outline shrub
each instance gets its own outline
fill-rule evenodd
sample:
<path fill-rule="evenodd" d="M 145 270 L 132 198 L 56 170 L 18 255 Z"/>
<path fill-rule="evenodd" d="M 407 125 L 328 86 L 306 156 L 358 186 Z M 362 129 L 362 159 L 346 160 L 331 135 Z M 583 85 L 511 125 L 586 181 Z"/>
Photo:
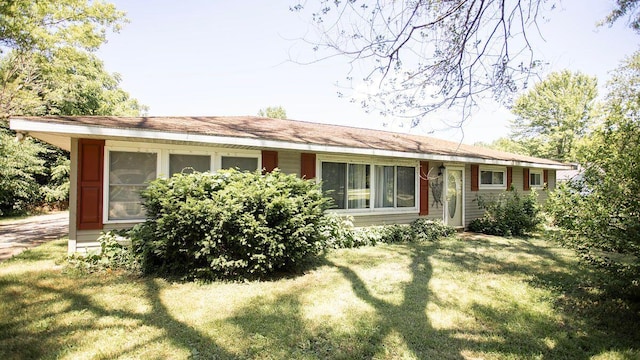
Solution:
<path fill-rule="evenodd" d="M 495 198 L 486 199 L 480 196 L 476 199 L 480 208 L 485 210 L 483 217 L 473 220 L 469 225 L 469 230 L 491 235 L 506 236 L 522 236 L 528 233 L 536 230 L 542 221 L 539 208 L 537 204 L 537 195 L 533 190 L 526 196 L 522 197 L 515 189 L 507 192 L 502 193 Z"/>
<path fill-rule="evenodd" d="M 337 223 L 339 230 L 334 230 L 332 235 L 331 242 L 334 248 L 348 248 L 364 246 L 374 246 L 381 243 L 411 243 L 418 242 L 435 241 L 443 237 L 449 236 L 455 233 L 455 228 L 445 225 L 441 222 L 423 219 L 416 219 L 409 225 L 400 225 L 396 224 L 355 228 L 350 218 L 341 218 L 337 215 L 330 215 L 338 220 L 332 220 Z"/>
<path fill-rule="evenodd" d="M 72 254 L 67 257 L 67 263 L 74 268 L 83 272 L 94 272 L 106 270 L 123 270 L 135 273 L 140 272 L 140 259 L 131 245 L 128 238 L 129 234 L 129 230 L 121 230 L 119 231 L 112 231 L 101 234 L 98 240 L 100 243 L 101 248 L 100 252 L 85 254 Z"/>
<path fill-rule="evenodd" d="M 140 246 L 144 271 L 202 279 L 260 277 L 280 270 L 287 269 L 320 252 L 327 246 L 327 223 L 324 219 L 324 212 L 328 207 L 328 199 L 324 198 L 318 184 L 276 171 L 266 174 L 225 170 L 214 173 L 175 174 L 172 178 L 155 180 L 141 193 L 147 213 L 147 221 L 135 230 L 133 240 Z"/>

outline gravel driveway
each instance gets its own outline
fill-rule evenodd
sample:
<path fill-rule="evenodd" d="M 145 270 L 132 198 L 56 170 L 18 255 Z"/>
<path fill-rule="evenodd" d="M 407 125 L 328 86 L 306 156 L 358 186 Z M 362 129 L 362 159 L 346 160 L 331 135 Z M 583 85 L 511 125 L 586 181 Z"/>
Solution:
<path fill-rule="evenodd" d="M 51 214 L 35 216 L 8 222 L 4 222 L 0 223 L 0 261 L 5 260 L 27 249 L 64 236 L 68 235 L 69 216 L 69 212 L 60 212 Z"/>

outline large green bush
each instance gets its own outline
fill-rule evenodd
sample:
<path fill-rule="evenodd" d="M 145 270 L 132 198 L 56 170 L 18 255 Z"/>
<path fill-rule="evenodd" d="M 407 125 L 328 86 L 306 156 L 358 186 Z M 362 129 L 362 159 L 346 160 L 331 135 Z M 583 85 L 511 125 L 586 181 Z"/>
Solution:
<path fill-rule="evenodd" d="M 133 237 L 134 243 L 141 251 L 144 271 L 181 276 L 187 278 L 224 278 L 259 277 L 294 266 L 310 256 L 316 255 L 326 247 L 324 212 L 328 207 L 328 199 L 323 196 L 320 188 L 316 183 L 277 171 L 264 175 L 259 172 L 250 173 L 233 170 L 225 170 L 214 174 L 204 173 L 178 174 L 168 179 L 156 179 L 141 193 L 147 213 L 147 221 L 136 229 Z"/>
<path fill-rule="evenodd" d="M 496 197 L 486 198 L 480 196 L 477 198 L 478 206 L 485 211 L 483 217 L 473 220 L 469 225 L 469 230 L 491 235 L 506 236 L 522 236 L 537 229 L 542 221 L 539 208 L 537 204 L 537 194 L 532 190 L 528 195 L 522 196 L 515 190 L 511 190 L 500 194 Z"/>

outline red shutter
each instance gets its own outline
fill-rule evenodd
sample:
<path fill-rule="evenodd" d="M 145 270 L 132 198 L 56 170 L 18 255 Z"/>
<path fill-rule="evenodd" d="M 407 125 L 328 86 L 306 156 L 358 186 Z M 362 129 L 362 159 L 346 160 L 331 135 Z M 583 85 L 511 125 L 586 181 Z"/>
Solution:
<path fill-rule="evenodd" d="M 77 230 L 91 230 L 102 229 L 103 225 L 102 216 L 103 194 L 104 148 L 104 140 L 80 139 L 78 145 L 78 185 L 77 216 Z"/>
<path fill-rule="evenodd" d="M 529 181 L 530 183 L 529 174 L 529 170 L 528 168 L 524 168 L 523 171 L 523 190 L 526 191 L 530 190 L 530 186 Z"/>
<path fill-rule="evenodd" d="M 272 172 L 274 169 L 278 167 L 278 152 L 274 151 L 262 150 L 262 163 L 263 173 Z"/>
<path fill-rule="evenodd" d="M 543 183 L 545 189 L 548 189 L 549 185 L 548 183 L 549 179 L 548 180 L 549 175 L 549 171 L 545 169 L 544 171 L 543 169 Z"/>
<path fill-rule="evenodd" d="M 478 191 L 479 189 L 479 165 L 476 165 L 472 164 L 471 167 L 471 191 Z"/>
<path fill-rule="evenodd" d="M 429 163 L 426 161 L 420 161 L 419 184 L 419 192 L 420 198 L 419 202 L 420 204 L 419 215 L 429 215 L 429 184 L 427 176 L 429 172 Z"/>
<path fill-rule="evenodd" d="M 305 179 L 314 179 L 316 176 L 316 154 L 312 153 L 301 153 L 301 177 Z"/>
<path fill-rule="evenodd" d="M 511 167 L 507 167 L 507 177 L 506 190 L 510 190 L 512 185 L 513 173 L 513 168 Z"/>

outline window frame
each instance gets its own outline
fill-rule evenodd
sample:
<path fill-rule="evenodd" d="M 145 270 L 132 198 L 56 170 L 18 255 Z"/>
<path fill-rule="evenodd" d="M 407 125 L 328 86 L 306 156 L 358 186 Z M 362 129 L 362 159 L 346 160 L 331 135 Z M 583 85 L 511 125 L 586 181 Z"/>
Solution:
<path fill-rule="evenodd" d="M 543 189 L 545 185 L 544 180 L 543 170 L 541 169 L 531 169 L 530 167 L 529 172 L 529 179 L 526 180 L 529 182 L 529 188 L 532 189 Z M 531 182 L 531 178 L 534 174 L 539 176 L 540 180 L 540 184 L 532 184 Z"/>
<path fill-rule="evenodd" d="M 223 169 L 222 166 L 222 158 L 225 157 L 251 158 L 255 158 L 257 161 L 257 170 L 262 170 L 262 155 L 261 151 L 240 151 L 242 150 L 235 151 L 231 151 L 226 150 L 222 151 L 215 152 L 214 168 L 213 173 Z"/>
<path fill-rule="evenodd" d="M 209 172 L 215 173 L 215 151 L 197 150 L 175 149 L 168 149 L 163 159 L 165 162 L 162 167 L 163 171 L 161 175 L 166 177 L 170 177 L 170 159 L 171 155 L 185 155 L 206 156 L 210 157 L 209 165 L 210 169 Z"/>
<path fill-rule="evenodd" d="M 179 155 L 203 155 L 211 157 L 210 164 L 210 172 L 215 173 L 221 169 L 222 156 L 229 156 L 253 158 L 257 159 L 257 170 L 262 169 L 261 150 L 250 150 L 210 147 L 168 144 L 140 143 L 133 146 L 131 142 L 112 140 L 106 140 L 104 150 L 103 177 L 103 204 L 102 209 L 103 217 L 102 224 L 129 224 L 142 222 L 146 218 L 124 219 L 109 219 L 109 212 L 110 164 L 111 152 L 131 152 L 156 153 L 156 178 L 165 178 L 169 177 L 170 167 L 170 155 L 174 154 Z"/>
<path fill-rule="evenodd" d="M 347 204 L 345 209 L 332 208 L 330 211 L 352 215 L 414 213 L 419 212 L 419 198 L 420 194 L 419 183 L 419 172 L 420 166 L 418 161 L 402 160 L 396 160 L 376 161 L 372 159 L 354 159 L 345 157 L 323 156 L 318 156 L 316 160 L 316 181 L 321 182 L 323 178 L 322 168 L 322 164 L 326 162 L 337 163 L 344 163 L 348 169 L 349 164 L 358 164 L 369 165 L 370 169 L 370 195 L 368 208 L 357 208 L 349 209 Z M 376 207 L 377 198 L 376 195 L 378 179 L 376 175 L 376 168 L 379 166 L 394 166 L 394 207 Z M 410 207 L 399 207 L 397 199 L 398 185 L 397 172 L 397 167 L 412 167 L 414 170 L 414 204 Z M 348 191 L 348 174 L 345 186 L 345 191 Z M 348 200 L 348 193 L 344 196 Z"/>
<path fill-rule="evenodd" d="M 138 223 L 145 220 L 145 217 L 140 218 L 118 219 L 112 219 L 109 217 L 110 199 L 110 189 L 111 185 L 110 178 L 110 172 L 111 152 L 118 152 L 143 153 L 156 153 L 156 179 L 162 175 L 159 171 L 162 167 L 162 162 L 161 149 L 150 147 L 122 147 L 120 146 L 114 147 L 106 145 L 104 151 L 104 168 L 103 175 L 104 179 L 103 186 L 103 224 L 115 224 Z"/>
<path fill-rule="evenodd" d="M 507 185 L 507 166 L 484 166 L 480 165 L 478 171 L 478 188 L 481 190 L 488 190 L 505 189 Z M 482 172 L 502 173 L 503 174 L 502 178 L 503 182 L 499 184 L 482 184 Z M 493 173 L 492 175 L 492 181 L 493 179 Z"/>

